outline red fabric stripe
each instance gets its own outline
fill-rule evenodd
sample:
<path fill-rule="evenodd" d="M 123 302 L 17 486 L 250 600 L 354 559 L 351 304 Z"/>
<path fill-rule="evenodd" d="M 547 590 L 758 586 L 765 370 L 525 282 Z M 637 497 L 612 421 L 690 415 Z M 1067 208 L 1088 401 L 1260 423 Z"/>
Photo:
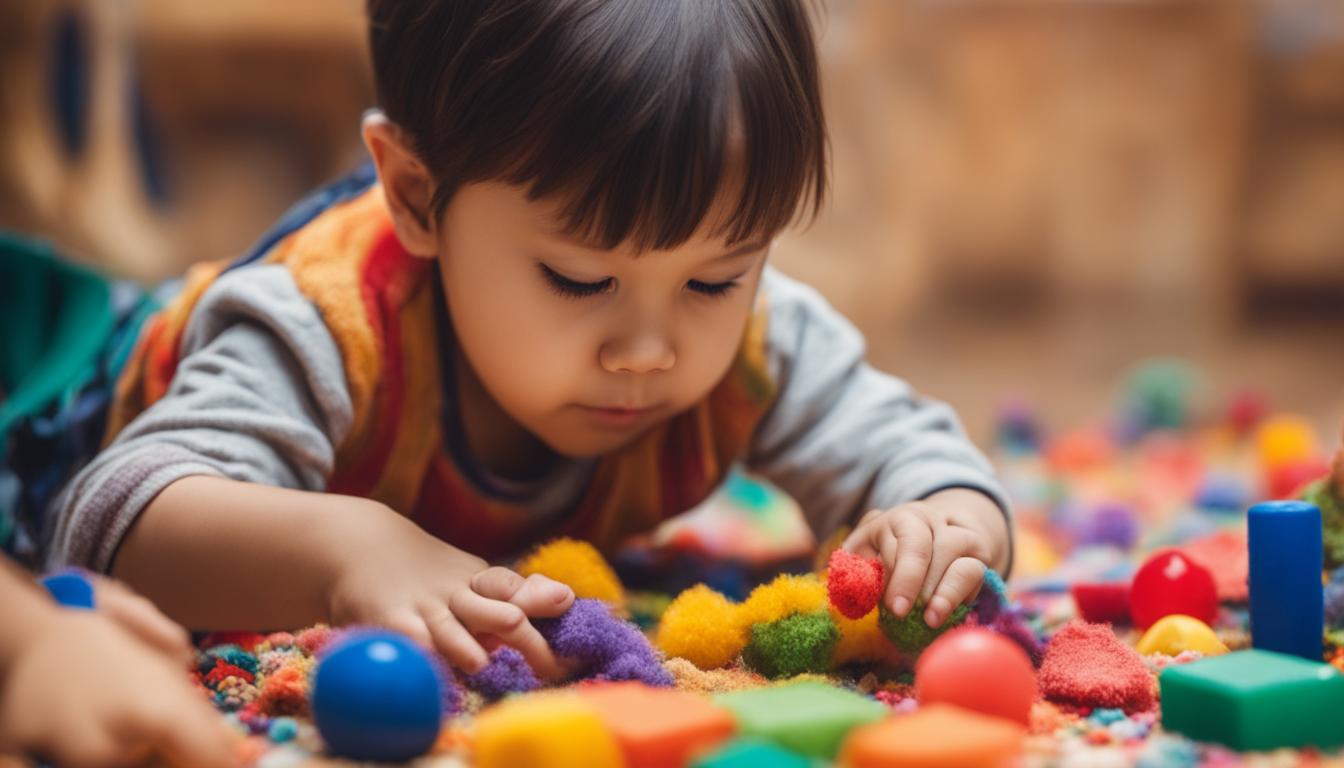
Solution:
<path fill-rule="evenodd" d="M 376 413 L 372 416 L 375 432 L 371 443 L 362 454 L 333 478 L 331 489 L 336 492 L 367 496 L 375 488 L 394 445 L 400 411 L 403 406 L 404 377 L 399 316 L 400 302 L 389 293 L 399 285 L 398 277 L 407 267 L 406 260 L 411 258 L 403 248 L 390 228 L 376 240 L 364 262 L 361 275 L 361 294 L 366 315 L 378 344 L 382 369 L 378 389 L 374 394 Z"/>

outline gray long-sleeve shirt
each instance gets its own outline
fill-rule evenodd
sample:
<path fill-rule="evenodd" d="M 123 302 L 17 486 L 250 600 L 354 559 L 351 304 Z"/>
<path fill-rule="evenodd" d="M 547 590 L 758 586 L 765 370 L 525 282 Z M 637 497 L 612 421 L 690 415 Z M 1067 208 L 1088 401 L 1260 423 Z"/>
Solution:
<path fill-rule="evenodd" d="M 336 450 L 352 426 L 353 408 L 338 347 L 317 308 L 301 293 L 284 265 L 264 263 L 226 273 L 211 286 L 193 312 L 183 340 L 182 359 L 168 393 L 123 429 L 113 442 L 71 480 L 53 503 L 47 542 L 47 561 L 107 571 L 123 538 L 140 512 L 162 489 L 184 476 L 203 474 L 312 491 L 323 491 L 334 469 Z M 767 361 L 778 395 L 758 427 L 743 463 L 797 499 L 814 531 L 823 538 L 867 509 L 891 507 L 952 487 L 974 488 L 993 498 L 1007 514 L 1008 502 L 985 457 L 969 442 L 949 406 L 917 395 L 904 380 L 876 371 L 865 362 L 863 337 L 812 289 L 767 268 L 761 287 L 768 299 Z M 522 497 L 540 521 L 565 512 L 582 495 L 592 462 L 574 461 L 510 496 Z"/>

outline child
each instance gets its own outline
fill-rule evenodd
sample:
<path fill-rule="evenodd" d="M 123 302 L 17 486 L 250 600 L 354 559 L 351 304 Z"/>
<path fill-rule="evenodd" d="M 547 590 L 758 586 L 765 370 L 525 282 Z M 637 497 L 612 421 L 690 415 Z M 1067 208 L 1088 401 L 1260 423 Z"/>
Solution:
<path fill-rule="evenodd" d="M 62 609 L 16 568 L 0 556 L 0 605 L 4 606 L 4 621 L 0 623 L 0 755 L 32 756 L 63 766 L 130 764 L 154 753 L 186 766 L 236 766 L 229 729 L 202 696 L 191 687 L 184 667 L 191 654 L 186 633 L 157 612 L 148 602 L 111 581 L 94 579 L 98 612 Z"/>
<path fill-rule="evenodd" d="M 373 166 L 300 205 L 248 255 L 231 265 L 204 265 L 188 276 L 177 299 L 147 325 L 118 385 L 103 451 L 64 487 L 45 540 L 50 560 L 114 572 L 191 628 L 278 628 L 320 621 L 382 623 L 435 646 L 454 664 L 474 672 L 501 642 L 517 647 L 544 674 L 559 674 L 558 663 L 527 618 L 559 615 L 574 599 L 568 587 L 487 563 L 563 533 L 609 547 L 701 502 L 739 460 L 798 499 L 819 536 L 856 524 L 844 546 L 882 560 L 892 573 L 885 598 L 899 616 L 915 608 L 934 626 L 978 590 L 986 566 L 1006 571 L 1012 554 L 1004 494 L 949 410 L 864 364 L 862 338 L 814 292 L 766 267 L 772 237 L 822 203 L 828 166 L 815 49 L 805 0 L 531 0 L 370 0 L 368 8 L 380 107 L 362 126 Z"/>

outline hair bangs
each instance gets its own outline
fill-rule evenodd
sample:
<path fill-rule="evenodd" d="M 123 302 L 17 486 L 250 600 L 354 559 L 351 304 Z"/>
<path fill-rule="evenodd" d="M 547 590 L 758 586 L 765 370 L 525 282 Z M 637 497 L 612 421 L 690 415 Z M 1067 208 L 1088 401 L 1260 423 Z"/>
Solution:
<path fill-rule="evenodd" d="M 402 93 L 400 115 L 387 103 L 389 118 L 407 128 L 436 181 L 435 210 L 441 212 L 461 184 L 494 180 L 525 187 L 532 198 L 557 200 L 566 234 L 597 247 L 612 248 L 625 242 L 641 252 L 676 247 L 705 226 L 731 244 L 770 237 L 804 215 L 815 216 L 824 199 L 827 177 L 827 141 L 821 106 L 812 28 L 805 0 L 533 0 L 529 2 L 395 0 L 399 4 L 438 6 L 439 14 L 409 14 L 404 37 L 414 41 L 437 27 L 440 35 L 419 42 L 447 52 L 428 69 L 405 69 L 431 90 L 420 99 L 434 107 L 417 111 Z M 375 60 L 401 58 L 396 41 L 375 38 Z M 707 223 L 711 210 L 724 212 Z"/>

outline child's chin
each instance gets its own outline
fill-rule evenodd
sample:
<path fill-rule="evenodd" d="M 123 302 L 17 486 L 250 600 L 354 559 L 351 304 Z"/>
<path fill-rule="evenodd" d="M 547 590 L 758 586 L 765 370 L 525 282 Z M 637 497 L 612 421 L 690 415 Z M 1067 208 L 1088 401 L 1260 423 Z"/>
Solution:
<path fill-rule="evenodd" d="M 628 445 L 641 435 L 645 430 L 618 432 L 597 431 L 580 433 L 570 432 L 545 441 L 554 452 L 569 459 L 578 460 L 598 458 Z"/>

